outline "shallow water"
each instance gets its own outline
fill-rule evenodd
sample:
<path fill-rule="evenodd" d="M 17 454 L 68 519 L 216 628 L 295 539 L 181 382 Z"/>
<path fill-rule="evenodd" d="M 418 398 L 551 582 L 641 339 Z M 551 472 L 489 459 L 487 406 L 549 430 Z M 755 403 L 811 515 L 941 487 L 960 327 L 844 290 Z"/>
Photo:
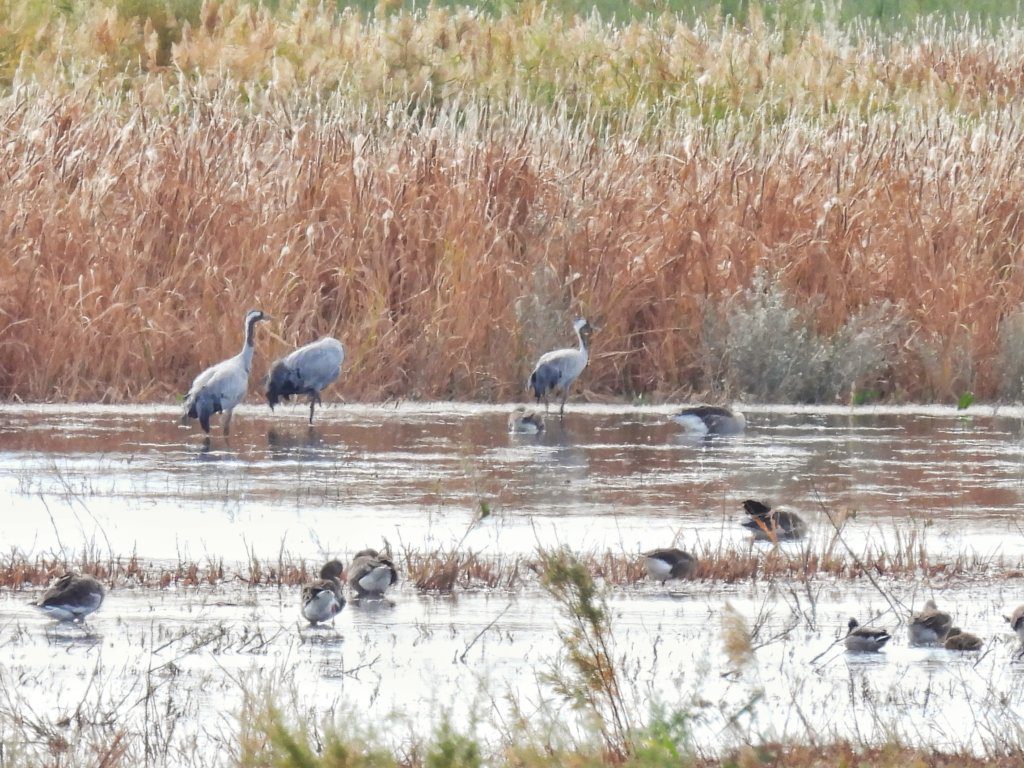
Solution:
<path fill-rule="evenodd" d="M 157 560 L 276 558 L 281 550 L 313 561 L 390 541 L 395 548 L 464 545 L 488 555 L 530 553 L 540 544 L 631 553 L 655 546 L 744 543 L 739 502 L 760 497 L 804 514 L 815 538 L 832 535 L 823 509 L 856 509 L 843 535 L 853 549 L 916 534 L 932 556 L 966 553 L 1024 558 L 1019 516 L 1024 492 L 1022 413 L 1011 409 L 962 414 L 943 409 L 749 409 L 746 436 L 708 441 L 683 437 L 661 409 L 576 407 L 539 437 L 505 434 L 506 408 L 436 404 L 394 407 L 339 406 L 323 410 L 311 431 L 298 410 L 239 410 L 229 442 L 217 433 L 207 446 L 196 431 L 177 426 L 172 408 L 0 407 L 0 505 L 0 541 L 32 554 L 93 549 Z M 53 626 L 27 605 L 30 591 L 0 592 L 0 677 L 22 702 L 53 719 L 88 696 L 98 710 L 118 700 L 122 717 L 155 727 L 140 691 L 148 683 L 182 714 L 172 738 L 209 747 L 235 726 L 229 714 L 257 673 L 301 689 L 304 705 L 319 713 L 356 708 L 396 740 L 428 731 L 446 708 L 461 722 L 476 711 L 484 736 L 493 736 L 510 695 L 531 712 L 549 697 L 537 677 L 558 655 L 554 605 L 533 590 L 426 597 L 401 584 L 391 606 L 349 606 L 329 631 L 311 631 L 298 626 L 297 589 L 113 590 L 87 633 Z M 883 579 L 878 586 L 834 582 L 722 585 L 689 583 L 668 591 L 652 584 L 613 592 L 616 639 L 644 715 L 653 699 L 694 711 L 694 742 L 709 749 L 750 738 L 832 734 L 877 741 L 894 729 L 910 740 L 937 745 L 988 745 L 1022 713 L 1016 645 L 1000 615 L 1024 599 L 1024 584 L 988 582 L 983 575 L 954 583 Z M 963 626 L 989 639 L 982 655 L 909 648 L 898 618 L 932 594 Z M 727 601 L 749 618 L 766 611 L 754 665 L 735 673 L 723 652 L 719 618 Z M 855 657 L 830 648 L 850 615 L 877 616 L 897 635 L 884 654 Z M 483 501 L 492 513 L 474 526 Z"/>
<path fill-rule="evenodd" d="M 549 417 L 549 428 L 539 436 L 509 436 L 503 428 L 507 409 L 477 406 L 327 407 L 309 430 L 299 409 L 239 411 L 230 441 L 215 433 L 207 451 L 197 430 L 178 426 L 174 409 L 50 408 L 0 408 L 0 499 L 23 513 L 0 520 L 0 539 L 43 551 L 95 541 L 101 549 L 167 559 L 212 555 L 229 560 L 276 556 L 281 549 L 308 557 L 350 553 L 383 539 L 417 548 L 460 540 L 485 500 L 493 514 L 470 532 L 465 544 L 489 552 L 528 552 L 557 540 L 579 549 L 612 549 L 630 552 L 668 544 L 678 532 L 683 543 L 745 542 L 740 501 L 752 496 L 801 512 L 823 536 L 831 532 L 821 507 L 855 509 L 858 517 L 846 530 L 851 545 L 891 533 L 895 524 L 925 536 L 930 553 L 969 551 L 1024 556 L 1024 541 L 1018 517 L 1024 495 L 1024 447 L 1020 412 L 965 416 L 949 410 L 885 411 L 749 409 L 751 427 L 741 439 L 696 440 L 681 435 L 662 409 L 574 408 L 563 424 Z"/>

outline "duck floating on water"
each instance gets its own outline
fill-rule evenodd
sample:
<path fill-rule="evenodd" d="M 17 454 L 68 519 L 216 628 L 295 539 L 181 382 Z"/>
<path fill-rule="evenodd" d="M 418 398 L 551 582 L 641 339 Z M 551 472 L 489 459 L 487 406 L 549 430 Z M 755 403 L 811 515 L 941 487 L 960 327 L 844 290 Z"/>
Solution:
<path fill-rule="evenodd" d="M 651 579 L 664 583 L 670 579 L 687 579 L 693 575 L 697 566 L 697 559 L 688 553 L 678 548 L 660 548 L 643 553 L 644 563 L 647 574 Z"/>
<path fill-rule="evenodd" d="M 910 641 L 912 645 L 930 645 L 943 644 L 952 626 L 952 619 L 950 615 L 939 610 L 934 600 L 930 599 L 924 604 L 923 610 L 913 616 L 909 627 Z"/>
<path fill-rule="evenodd" d="M 382 598 L 385 591 L 397 581 L 398 575 L 392 560 L 387 555 L 382 555 L 375 549 L 365 549 L 356 553 L 348 572 L 348 583 L 360 598 Z"/>
<path fill-rule="evenodd" d="M 794 539 L 802 537 L 806 530 L 805 522 L 795 513 L 782 510 L 774 510 L 769 504 L 752 499 L 748 499 L 743 502 L 743 508 L 751 518 L 741 524 L 752 532 L 756 540 L 767 541 L 776 541 Z"/>
<path fill-rule="evenodd" d="M 523 406 L 518 406 L 509 414 L 508 421 L 508 429 L 509 433 L 518 434 L 536 434 L 544 430 L 544 420 L 543 415 L 533 410 L 529 410 Z"/>
<path fill-rule="evenodd" d="M 1009 624 L 1012 630 L 1016 633 L 1022 644 L 1024 644 L 1024 605 L 1019 605 L 1009 617 L 1005 616 L 1003 617 Z"/>
<path fill-rule="evenodd" d="M 855 618 L 850 618 L 848 625 L 848 632 L 844 641 L 846 649 L 853 652 L 878 652 L 892 638 L 889 632 L 884 629 L 865 626 L 860 626 Z"/>
<path fill-rule="evenodd" d="M 312 626 L 331 620 L 344 608 L 346 601 L 342 591 L 341 576 L 344 570 L 344 565 L 338 559 L 331 559 L 320 569 L 320 578 L 303 586 L 301 594 L 302 607 L 301 611 L 303 616 Z"/>
<path fill-rule="evenodd" d="M 701 436 L 712 435 L 732 435 L 744 433 L 746 424 L 745 416 L 740 412 L 717 406 L 700 405 L 686 408 L 672 416 L 672 420 L 684 428 L 687 433 Z"/>
<path fill-rule="evenodd" d="M 943 645 L 945 649 L 953 651 L 966 652 L 980 650 L 983 645 L 983 640 L 974 634 L 965 632 L 958 627 L 953 626 L 949 630 Z"/>
<path fill-rule="evenodd" d="M 99 609 L 103 602 L 106 590 L 100 582 L 91 576 L 68 573 L 59 578 L 33 605 L 57 621 L 84 621 L 85 617 Z"/>

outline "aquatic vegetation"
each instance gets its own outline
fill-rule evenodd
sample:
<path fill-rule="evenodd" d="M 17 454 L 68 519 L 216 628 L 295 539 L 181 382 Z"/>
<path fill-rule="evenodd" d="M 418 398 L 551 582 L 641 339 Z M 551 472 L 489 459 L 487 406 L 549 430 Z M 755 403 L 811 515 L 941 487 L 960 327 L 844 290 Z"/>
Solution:
<path fill-rule="evenodd" d="M 252 372 L 261 378 L 277 354 L 328 333 L 349 348 L 344 397 L 377 400 L 391 397 L 501 399 L 521 396 L 535 355 L 558 344 L 571 318 L 586 313 L 600 329 L 584 385 L 594 395 L 627 397 L 719 391 L 796 400 L 845 400 L 852 388 L 900 400 L 951 400 L 968 389 L 980 399 L 1011 396 L 1017 358 L 1000 351 L 1000 327 L 1024 300 L 1024 277 L 1017 266 L 1021 188 L 1019 62 L 1024 54 L 1019 18 L 993 28 L 927 17 L 893 32 L 815 21 L 816 13 L 766 19 L 752 4 L 743 21 L 662 15 L 616 25 L 527 3 L 492 15 L 464 7 L 372 14 L 304 3 L 44 3 L 11 0 L 10 23 L 0 28 L 0 75 L 9 85 L 0 100 L 0 121 L 9 139 L 0 150 L 8 192 L 0 209 L 0 397 L 36 400 L 154 401 L 182 395 L 191 373 L 235 351 L 223 333 L 255 301 L 281 320 Z M 758 285 L 771 285 L 760 306 L 774 310 L 776 338 L 748 338 Z M 767 371 L 766 349 L 788 366 Z"/>

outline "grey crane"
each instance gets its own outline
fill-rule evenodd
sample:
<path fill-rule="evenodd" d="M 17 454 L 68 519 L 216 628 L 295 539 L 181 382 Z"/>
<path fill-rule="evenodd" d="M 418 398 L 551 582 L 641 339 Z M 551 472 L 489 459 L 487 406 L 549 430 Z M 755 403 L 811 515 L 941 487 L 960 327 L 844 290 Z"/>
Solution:
<path fill-rule="evenodd" d="M 312 426 L 315 406 L 321 403 L 320 392 L 332 383 L 339 377 L 341 366 L 344 360 L 344 348 L 339 340 L 328 337 L 324 338 L 299 348 L 274 363 L 267 380 L 266 393 L 267 401 L 272 410 L 281 399 L 287 400 L 294 395 L 308 395 L 310 409 L 309 422 Z"/>
<path fill-rule="evenodd" d="M 254 309 L 247 312 L 244 327 L 244 342 L 241 352 L 232 357 L 206 369 L 195 378 L 185 399 L 185 410 L 182 420 L 183 424 L 188 418 L 198 419 L 203 431 L 208 434 L 210 430 L 209 422 L 212 415 L 223 412 L 225 416 L 223 427 L 224 434 L 228 436 L 233 409 L 244 399 L 247 390 L 254 349 L 255 326 L 257 322 L 272 319 L 261 310 Z"/>
<path fill-rule="evenodd" d="M 532 389 L 538 404 L 543 397 L 547 409 L 549 392 L 561 392 L 560 417 L 564 417 L 564 408 L 571 386 L 587 365 L 589 358 L 589 343 L 593 329 L 584 317 L 574 321 L 574 328 L 580 344 L 577 349 L 570 348 L 560 349 L 546 353 L 540 357 L 530 377 L 528 386 Z"/>
<path fill-rule="evenodd" d="M 33 604 L 49 616 L 59 621 L 75 621 L 82 622 L 86 616 L 95 611 L 101 606 L 105 596 L 105 589 L 99 581 L 90 576 L 67 573 L 61 577 Z"/>

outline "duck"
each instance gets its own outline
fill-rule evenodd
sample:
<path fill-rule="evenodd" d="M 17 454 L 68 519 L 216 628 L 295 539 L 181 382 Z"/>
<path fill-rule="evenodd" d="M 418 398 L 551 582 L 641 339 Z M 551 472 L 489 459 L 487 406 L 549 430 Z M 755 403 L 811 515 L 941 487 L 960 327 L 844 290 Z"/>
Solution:
<path fill-rule="evenodd" d="M 267 378 L 265 393 L 268 404 L 272 411 L 280 400 L 287 400 L 294 395 L 307 395 L 309 399 L 309 425 L 313 424 L 315 406 L 321 404 L 320 393 L 339 377 L 345 356 L 343 345 L 338 339 L 325 337 L 297 349 L 274 363 Z"/>
<path fill-rule="evenodd" d="M 935 600 L 929 599 L 924 605 L 923 610 L 913 616 L 909 628 L 910 639 L 911 645 L 932 645 L 944 643 L 952 625 L 952 620 L 949 614 L 938 610 Z"/>
<path fill-rule="evenodd" d="M 953 651 L 958 651 L 963 652 L 980 650 L 983 644 L 983 640 L 974 634 L 964 632 L 958 627 L 953 626 L 949 630 L 943 644 L 945 649 Z"/>
<path fill-rule="evenodd" d="M 1011 628 L 1017 635 L 1024 645 L 1024 605 L 1019 605 L 1009 617 L 1005 616 L 1003 618 L 1009 623 Z"/>
<path fill-rule="evenodd" d="M 848 632 L 845 638 L 845 646 L 848 651 L 857 652 L 878 652 L 892 638 L 889 632 L 884 629 L 864 626 L 860 626 L 855 618 L 850 618 L 848 625 Z"/>
<path fill-rule="evenodd" d="M 345 606 L 346 602 L 342 589 L 341 576 L 344 571 L 344 565 L 338 559 L 332 559 L 322 566 L 320 573 L 320 578 L 303 586 L 301 593 L 302 607 L 301 611 L 304 618 L 314 627 L 319 623 L 332 620 Z"/>
<path fill-rule="evenodd" d="M 539 358 L 529 378 L 528 386 L 533 392 L 538 404 L 543 399 L 547 410 L 549 393 L 556 392 L 561 394 L 560 418 L 564 418 L 564 408 L 571 386 L 588 364 L 590 339 L 594 329 L 585 318 L 579 318 L 574 323 L 573 327 L 579 342 L 578 348 L 568 348 L 551 351 L 544 354 Z"/>
<path fill-rule="evenodd" d="M 83 622 L 86 617 L 99 609 L 105 597 L 106 590 L 98 580 L 88 575 L 80 575 L 70 572 L 63 575 L 32 604 L 57 621 L 68 621 Z"/>
<path fill-rule="evenodd" d="M 356 553 L 348 572 L 347 580 L 350 587 L 356 592 L 358 597 L 381 598 L 386 590 L 397 581 L 398 575 L 394 565 L 390 557 L 381 554 L 375 549 L 365 549 Z"/>
<path fill-rule="evenodd" d="M 774 541 L 801 538 L 806 531 L 806 526 L 802 519 L 795 513 L 781 510 L 773 510 L 771 506 L 763 502 L 747 498 L 743 503 L 744 509 L 751 519 L 741 524 L 752 532 L 756 540 L 767 541 Z"/>
<path fill-rule="evenodd" d="M 207 435 L 210 431 L 210 418 L 217 413 L 224 413 L 223 432 L 225 436 L 229 435 L 233 409 L 245 398 L 253 359 L 255 339 L 255 326 L 259 322 L 273 319 L 261 310 L 254 309 L 247 312 L 244 323 L 244 339 L 241 351 L 235 356 L 209 367 L 196 376 L 185 398 L 181 423 L 185 423 L 190 419 L 198 419 L 201 428 Z"/>
<path fill-rule="evenodd" d="M 701 436 L 714 435 L 733 435 L 745 432 L 746 421 L 743 413 L 723 407 L 702 405 L 685 408 L 672 416 L 672 420 L 684 428 L 687 433 Z"/>
<path fill-rule="evenodd" d="M 660 548 L 643 553 L 643 561 L 648 577 L 663 584 L 670 579 L 683 579 L 690 578 L 695 572 L 697 565 L 697 559 L 688 553 L 677 548 Z"/>
<path fill-rule="evenodd" d="M 509 433 L 520 434 L 536 434 L 544 430 L 544 420 L 543 415 L 535 411 L 529 410 L 523 406 L 518 406 L 509 414 L 508 421 L 508 429 Z"/>

